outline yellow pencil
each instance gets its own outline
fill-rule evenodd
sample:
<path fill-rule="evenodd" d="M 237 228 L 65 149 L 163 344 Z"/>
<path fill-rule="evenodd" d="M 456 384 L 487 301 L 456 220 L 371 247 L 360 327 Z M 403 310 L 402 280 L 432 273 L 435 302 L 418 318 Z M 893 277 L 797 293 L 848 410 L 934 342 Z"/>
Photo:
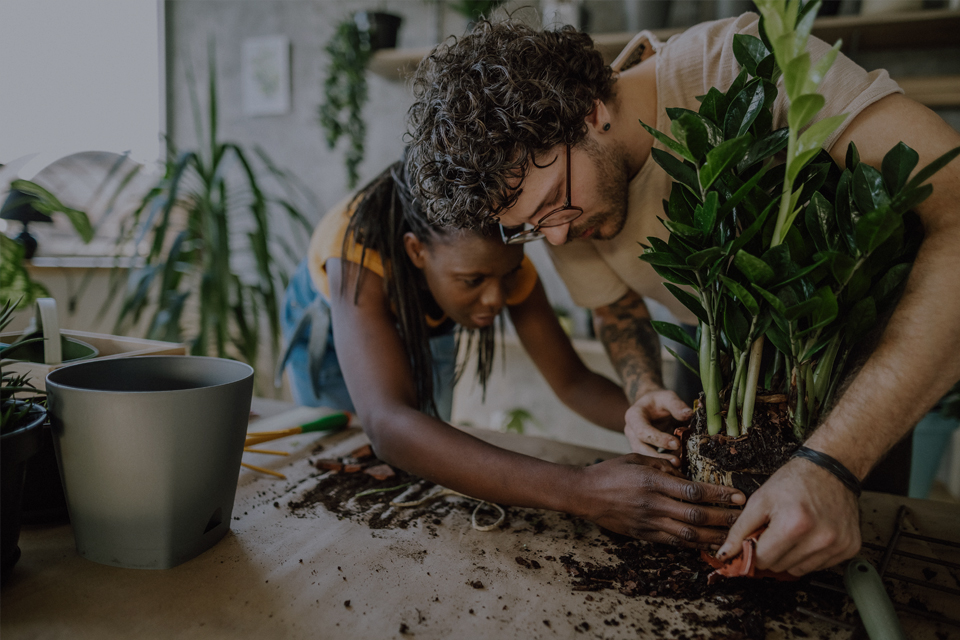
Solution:
<path fill-rule="evenodd" d="M 241 461 L 241 465 L 255 471 L 271 475 L 278 477 L 282 479 L 286 479 L 286 476 L 278 472 L 246 463 L 242 462 Z"/>
<path fill-rule="evenodd" d="M 287 456 L 290 454 L 287 452 L 270 450 L 256 449 L 246 447 L 242 450 L 245 452 L 274 455 Z"/>

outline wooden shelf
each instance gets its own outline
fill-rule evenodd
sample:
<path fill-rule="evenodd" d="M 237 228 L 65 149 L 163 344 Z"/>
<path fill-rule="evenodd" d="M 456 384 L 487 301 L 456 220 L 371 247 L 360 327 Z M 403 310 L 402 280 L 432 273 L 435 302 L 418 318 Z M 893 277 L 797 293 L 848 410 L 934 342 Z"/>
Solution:
<path fill-rule="evenodd" d="M 960 47 L 960 10 L 926 10 L 861 16 L 837 16 L 818 18 L 814 24 L 813 34 L 830 43 L 842 38 L 844 52 L 892 49 L 920 49 L 938 47 Z M 374 73 L 390 80 L 402 81 L 410 77 L 421 59 L 429 53 L 432 47 L 382 50 L 374 54 L 369 67 Z M 629 41 L 634 33 L 609 33 L 593 36 L 597 46 L 609 63 Z M 663 41 L 684 30 L 683 28 L 652 30 Z"/>

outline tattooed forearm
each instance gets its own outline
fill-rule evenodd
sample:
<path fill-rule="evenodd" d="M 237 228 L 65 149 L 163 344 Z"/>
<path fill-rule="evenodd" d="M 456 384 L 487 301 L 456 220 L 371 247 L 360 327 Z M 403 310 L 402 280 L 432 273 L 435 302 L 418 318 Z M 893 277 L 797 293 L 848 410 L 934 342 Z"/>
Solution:
<path fill-rule="evenodd" d="M 604 346 L 613 365 L 620 375 L 628 398 L 633 402 L 651 387 L 662 388 L 660 344 L 659 337 L 651 325 L 649 313 L 641 297 L 634 292 L 630 292 L 613 304 L 595 309 L 594 318 L 596 332 Z"/>

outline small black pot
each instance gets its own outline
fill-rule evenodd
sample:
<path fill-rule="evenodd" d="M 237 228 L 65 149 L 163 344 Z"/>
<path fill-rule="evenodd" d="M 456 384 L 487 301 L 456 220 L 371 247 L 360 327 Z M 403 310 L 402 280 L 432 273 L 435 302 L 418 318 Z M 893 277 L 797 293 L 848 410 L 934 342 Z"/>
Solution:
<path fill-rule="evenodd" d="M 353 14 L 354 20 L 361 33 L 365 33 L 369 35 L 371 50 L 376 51 L 382 49 L 396 48 L 398 32 L 402 22 L 402 17 L 394 14 L 380 12 L 362 11 Z"/>
<path fill-rule="evenodd" d="M 21 502 L 27 461 L 40 449 L 43 424 L 46 419 L 46 410 L 35 404 L 23 421 L 22 426 L 0 436 L 0 583 L 6 582 L 21 554 L 18 544 L 21 524 Z"/>

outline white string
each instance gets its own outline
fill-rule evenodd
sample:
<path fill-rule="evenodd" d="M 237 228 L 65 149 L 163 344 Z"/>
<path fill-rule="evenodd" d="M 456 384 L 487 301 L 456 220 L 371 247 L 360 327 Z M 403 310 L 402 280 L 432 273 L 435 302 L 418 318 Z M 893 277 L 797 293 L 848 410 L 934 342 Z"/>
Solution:
<path fill-rule="evenodd" d="M 479 500 L 471 516 L 471 522 L 473 529 L 483 532 L 491 531 L 499 527 L 505 519 L 505 510 L 497 504 L 477 499 L 453 490 L 446 488 L 442 488 L 441 490 L 418 500 L 406 502 L 399 502 L 391 501 L 389 506 L 404 508 L 419 506 L 429 501 L 442 496 L 455 496 L 473 500 Z M 477 521 L 477 513 L 484 504 L 489 504 L 500 512 L 500 516 L 493 524 L 480 526 Z"/>

